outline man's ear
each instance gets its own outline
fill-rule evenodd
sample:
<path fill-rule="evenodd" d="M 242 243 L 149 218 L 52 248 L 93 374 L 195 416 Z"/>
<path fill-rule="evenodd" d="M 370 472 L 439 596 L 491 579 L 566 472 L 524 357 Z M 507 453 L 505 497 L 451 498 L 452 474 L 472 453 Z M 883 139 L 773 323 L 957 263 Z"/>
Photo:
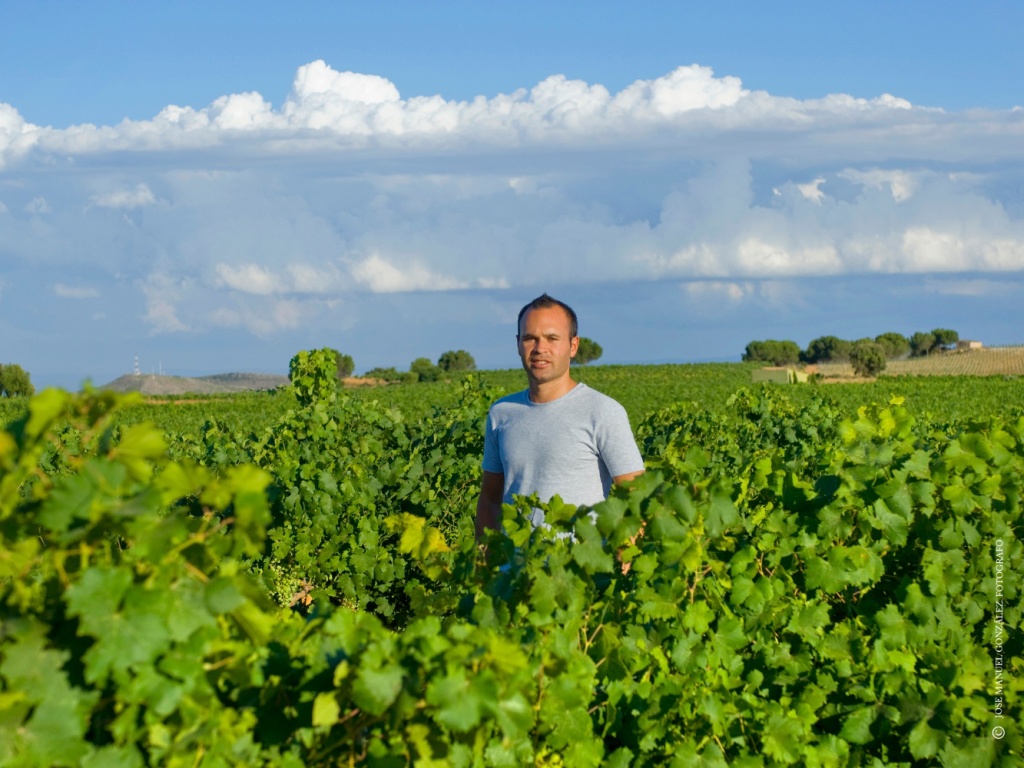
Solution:
<path fill-rule="evenodd" d="M 579 341 L 579 336 L 574 336 L 570 343 L 570 358 L 575 357 L 578 349 Z"/>

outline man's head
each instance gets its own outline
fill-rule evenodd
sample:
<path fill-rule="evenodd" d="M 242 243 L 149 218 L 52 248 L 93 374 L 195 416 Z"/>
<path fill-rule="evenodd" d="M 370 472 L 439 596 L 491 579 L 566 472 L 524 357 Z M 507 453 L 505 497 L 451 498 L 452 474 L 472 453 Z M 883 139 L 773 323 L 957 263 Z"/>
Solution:
<path fill-rule="evenodd" d="M 544 294 L 526 305 L 520 313 L 517 337 L 517 349 L 530 383 L 531 397 L 552 395 L 559 396 L 572 388 L 573 384 L 569 371 L 571 360 L 576 354 L 578 346 L 576 314 L 567 305 Z"/>
<path fill-rule="evenodd" d="M 523 319 L 527 312 L 533 309 L 544 309 L 554 307 L 558 307 L 563 310 L 569 322 L 569 330 L 570 338 L 575 338 L 578 334 L 578 325 L 576 313 L 566 304 L 544 293 L 527 304 L 521 309 L 518 316 L 517 329 L 517 338 L 522 332 Z"/>

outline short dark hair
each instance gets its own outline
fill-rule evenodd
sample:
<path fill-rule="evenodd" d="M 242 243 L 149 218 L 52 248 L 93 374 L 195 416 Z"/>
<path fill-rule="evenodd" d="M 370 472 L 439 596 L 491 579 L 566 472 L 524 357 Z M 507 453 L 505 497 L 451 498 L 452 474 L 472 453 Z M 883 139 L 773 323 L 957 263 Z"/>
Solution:
<path fill-rule="evenodd" d="M 569 319 L 570 325 L 570 339 L 578 336 L 578 325 L 577 316 L 573 309 L 563 302 L 556 299 L 545 293 L 540 296 L 527 303 L 519 312 L 517 323 L 517 338 L 521 327 L 522 320 L 527 311 L 535 309 L 549 308 L 555 306 L 561 307 Z"/>

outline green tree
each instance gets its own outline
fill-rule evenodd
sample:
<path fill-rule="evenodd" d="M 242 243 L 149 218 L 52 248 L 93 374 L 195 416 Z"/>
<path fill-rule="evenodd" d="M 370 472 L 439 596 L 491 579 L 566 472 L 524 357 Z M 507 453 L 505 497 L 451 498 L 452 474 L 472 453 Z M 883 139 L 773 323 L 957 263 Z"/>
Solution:
<path fill-rule="evenodd" d="M 416 380 L 420 382 L 430 382 L 437 381 L 440 377 L 442 371 L 439 367 L 435 365 L 426 357 L 421 357 L 413 361 L 410 365 L 410 372 L 416 376 Z"/>
<path fill-rule="evenodd" d="M 875 337 L 874 341 L 880 345 L 884 353 L 888 359 L 894 359 L 902 357 L 908 353 L 910 349 L 910 341 L 904 335 L 894 332 L 886 332 Z"/>
<path fill-rule="evenodd" d="M 339 380 L 352 376 L 355 366 L 352 356 L 347 354 L 342 353 L 336 350 L 331 350 L 334 352 L 336 363 L 337 376 Z"/>
<path fill-rule="evenodd" d="M 886 356 L 882 346 L 873 340 L 868 339 L 856 342 L 851 349 L 849 358 L 855 373 L 860 376 L 875 376 L 886 368 Z"/>
<path fill-rule="evenodd" d="M 915 332 L 911 337 L 909 342 L 912 356 L 917 357 L 925 356 L 929 354 L 935 345 L 935 339 L 933 333 L 921 332 Z"/>
<path fill-rule="evenodd" d="M 464 350 L 460 350 L 454 351 L 450 350 L 443 353 L 438 360 L 438 367 L 446 372 L 472 371 L 476 369 L 475 361 L 471 354 Z"/>
<path fill-rule="evenodd" d="M 957 331 L 951 329 L 937 328 L 931 331 L 934 341 L 932 351 L 939 351 L 954 346 L 959 339 L 959 335 Z"/>
<path fill-rule="evenodd" d="M 0 396 L 8 397 L 29 396 L 35 394 L 35 389 L 30 380 L 30 375 L 18 364 L 13 363 L 9 364 L 0 364 Z"/>
<path fill-rule="evenodd" d="M 583 365 L 598 360 L 603 353 L 603 349 L 597 342 L 585 337 L 580 337 L 577 352 L 573 359 L 573 363 Z"/>
<path fill-rule="evenodd" d="M 753 341 L 748 344 L 743 355 L 742 360 L 750 362 L 768 362 L 778 366 L 798 363 L 801 351 L 798 345 L 793 341 L 765 340 L 763 341 Z"/>
<path fill-rule="evenodd" d="M 845 361 L 849 358 L 849 354 L 852 347 L 852 342 L 830 335 L 817 338 L 810 342 L 806 350 L 802 353 L 801 358 L 804 362 L 812 363 Z"/>

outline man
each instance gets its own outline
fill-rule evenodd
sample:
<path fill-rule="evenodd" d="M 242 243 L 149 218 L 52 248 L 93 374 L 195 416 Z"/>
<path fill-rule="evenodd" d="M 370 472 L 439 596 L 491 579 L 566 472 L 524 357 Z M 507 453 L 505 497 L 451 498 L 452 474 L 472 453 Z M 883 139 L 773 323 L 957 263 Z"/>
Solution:
<path fill-rule="evenodd" d="M 486 529 L 500 530 L 502 503 L 511 503 L 513 495 L 537 494 L 542 502 L 557 494 L 567 503 L 593 505 L 605 499 L 612 483 L 629 480 L 644 472 L 643 462 L 631 431 L 626 412 L 618 402 L 570 378 L 570 363 L 578 348 L 577 319 L 574 311 L 567 305 L 543 293 L 519 312 L 517 346 L 528 381 L 527 389 L 496 401 L 489 411 L 486 427 L 482 485 L 476 513 L 476 538 L 483 539 Z M 543 522 L 543 513 L 536 510 L 533 521 L 536 526 Z"/>

